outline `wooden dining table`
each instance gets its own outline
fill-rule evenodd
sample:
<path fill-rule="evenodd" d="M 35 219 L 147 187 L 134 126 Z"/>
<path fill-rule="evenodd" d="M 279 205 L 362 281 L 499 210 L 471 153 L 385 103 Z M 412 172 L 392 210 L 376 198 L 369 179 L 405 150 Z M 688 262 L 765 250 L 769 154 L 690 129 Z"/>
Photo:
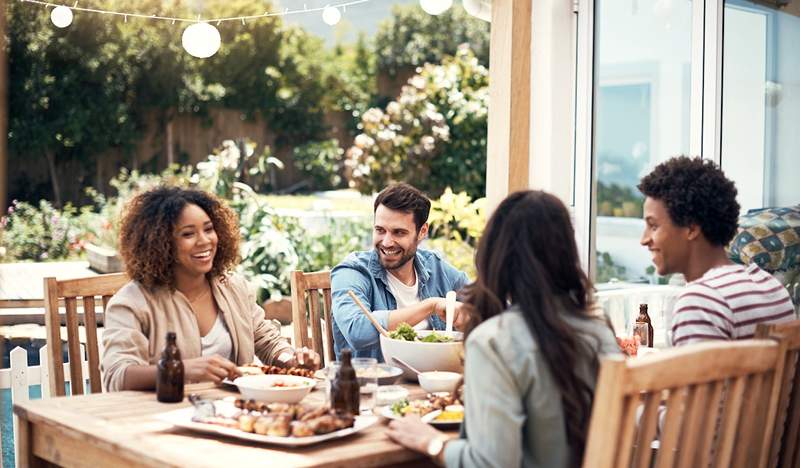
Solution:
<path fill-rule="evenodd" d="M 178 428 L 156 418 L 158 414 L 191 405 L 186 398 L 182 403 L 169 404 L 157 402 L 154 392 L 124 391 L 16 402 L 13 412 L 18 419 L 18 466 L 47 466 L 51 464 L 70 467 L 77 466 L 97 468 L 107 466 L 154 467 L 210 467 L 243 466 L 317 467 L 434 466 L 430 460 L 391 441 L 386 435 L 387 426 L 384 420 L 351 436 L 305 447 L 294 448 L 257 443 Z M 204 398 L 222 398 L 238 394 L 235 387 L 207 384 L 186 385 L 186 395 L 195 393 Z M 302 403 L 319 404 L 324 403 L 324 392 L 315 389 Z M 410 399 L 424 397 L 424 391 L 416 384 L 406 384 Z M 452 430 L 449 435 L 456 437 Z"/>

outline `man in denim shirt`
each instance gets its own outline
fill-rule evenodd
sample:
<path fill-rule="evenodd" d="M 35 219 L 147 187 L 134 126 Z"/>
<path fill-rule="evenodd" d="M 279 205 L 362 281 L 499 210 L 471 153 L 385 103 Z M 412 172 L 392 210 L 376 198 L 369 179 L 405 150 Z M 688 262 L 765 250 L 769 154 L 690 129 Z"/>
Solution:
<path fill-rule="evenodd" d="M 378 331 L 348 294 L 351 290 L 386 330 L 393 330 L 403 321 L 419 329 L 444 329 L 445 296 L 448 291 L 461 289 L 468 281 L 466 274 L 444 261 L 437 252 L 416 249 L 428 232 L 427 220 L 431 205 L 426 196 L 409 184 L 396 184 L 384 189 L 374 201 L 373 250 L 352 253 L 333 269 L 331 275 L 334 349 L 338 359 L 342 349 L 351 348 L 354 357 L 374 357 L 383 362 Z M 456 304 L 456 320 L 457 324 L 461 303 Z"/>

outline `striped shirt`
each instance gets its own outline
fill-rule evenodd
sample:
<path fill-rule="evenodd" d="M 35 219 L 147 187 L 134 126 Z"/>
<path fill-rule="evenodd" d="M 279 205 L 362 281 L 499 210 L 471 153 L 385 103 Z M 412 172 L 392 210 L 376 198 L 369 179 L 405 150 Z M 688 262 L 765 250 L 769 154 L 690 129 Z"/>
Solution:
<path fill-rule="evenodd" d="M 793 304 L 787 290 L 776 279 L 753 263 L 746 268 L 740 265 L 728 265 L 710 269 L 700 278 L 688 284 L 677 300 L 673 309 L 672 340 L 673 346 L 680 346 L 707 340 L 721 339 L 728 340 L 753 338 L 757 323 L 780 323 L 790 321 L 796 318 Z"/>

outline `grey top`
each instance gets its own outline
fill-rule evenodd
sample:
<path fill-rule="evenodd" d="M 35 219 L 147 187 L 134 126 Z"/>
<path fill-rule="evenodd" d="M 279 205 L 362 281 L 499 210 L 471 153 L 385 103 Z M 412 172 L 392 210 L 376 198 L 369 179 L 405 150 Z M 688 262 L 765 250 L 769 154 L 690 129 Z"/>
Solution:
<path fill-rule="evenodd" d="M 513 307 L 507 311 L 482 323 L 470 334 L 465 344 L 465 420 L 462 437 L 447 443 L 445 451 L 446 467 L 568 467 L 569 460 L 560 393 L 535 341 L 519 310 Z M 586 340 L 598 354 L 620 354 L 614 334 L 602 319 L 586 319 L 568 318 L 568 322 L 577 329 L 597 338 Z M 580 364 L 579 372 L 594 389 L 597 371 L 588 361 Z M 464 428 L 468 438 L 464 438 Z"/>

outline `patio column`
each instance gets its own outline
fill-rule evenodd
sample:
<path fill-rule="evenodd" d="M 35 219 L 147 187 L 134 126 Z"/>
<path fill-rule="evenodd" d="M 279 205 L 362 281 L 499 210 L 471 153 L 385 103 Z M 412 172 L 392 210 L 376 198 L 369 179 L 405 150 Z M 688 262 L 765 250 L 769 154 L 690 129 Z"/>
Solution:
<path fill-rule="evenodd" d="M 0 0 L 0 213 L 5 213 L 8 201 L 7 199 L 8 189 L 8 178 L 7 174 L 8 170 L 8 149 L 7 145 L 8 125 L 8 120 L 9 116 L 8 111 L 7 91 L 8 83 L 8 59 L 6 51 L 7 21 L 7 8 L 5 0 Z"/>
<path fill-rule="evenodd" d="M 492 0 L 491 36 L 490 41 L 490 79 L 489 92 L 490 96 L 488 124 L 486 191 L 489 209 L 495 207 L 509 192 L 529 188 L 530 119 L 531 115 L 531 44 L 532 0 Z"/>

